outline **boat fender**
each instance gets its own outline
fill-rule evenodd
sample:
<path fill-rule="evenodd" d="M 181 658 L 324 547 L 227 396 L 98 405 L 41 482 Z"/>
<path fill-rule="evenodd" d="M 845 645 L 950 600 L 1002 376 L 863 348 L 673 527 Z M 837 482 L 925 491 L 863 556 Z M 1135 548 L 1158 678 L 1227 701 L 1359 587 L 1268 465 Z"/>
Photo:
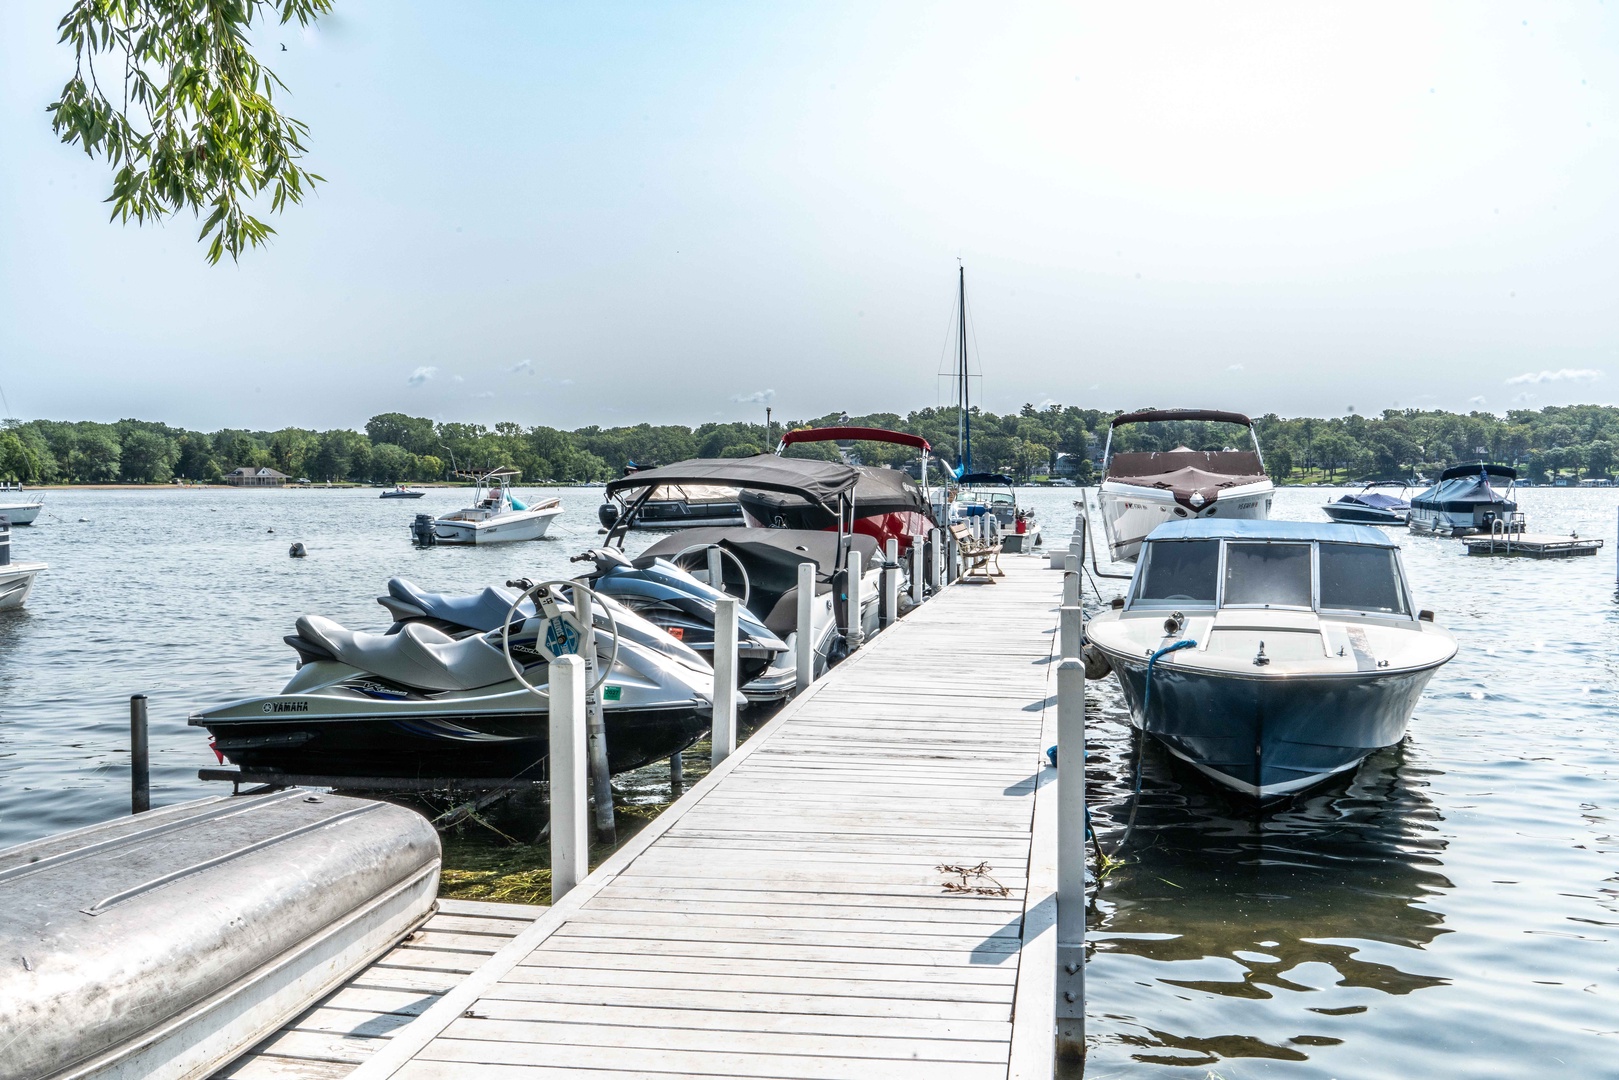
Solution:
<path fill-rule="evenodd" d="M 1109 661 L 1105 655 L 1093 646 L 1087 644 L 1082 647 L 1082 659 L 1084 664 L 1085 678 L 1092 681 L 1103 679 L 1113 670 Z"/>
<path fill-rule="evenodd" d="M 305 546 L 302 542 L 294 542 L 290 547 L 289 552 L 289 556 L 293 558 L 302 558 L 306 556 L 307 552 Z"/>

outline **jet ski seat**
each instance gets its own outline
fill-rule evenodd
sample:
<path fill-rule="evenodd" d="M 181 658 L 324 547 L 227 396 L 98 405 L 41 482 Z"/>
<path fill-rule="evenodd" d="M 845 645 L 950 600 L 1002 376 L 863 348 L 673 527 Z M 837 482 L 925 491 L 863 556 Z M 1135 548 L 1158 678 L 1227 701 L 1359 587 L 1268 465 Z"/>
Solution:
<path fill-rule="evenodd" d="M 309 614 L 298 618 L 296 625 L 298 636 L 326 650 L 339 662 L 408 687 L 430 691 L 471 690 L 511 680 L 512 673 L 500 649 L 479 635 L 458 640 L 423 623 L 408 623 L 395 635 L 351 631 L 330 619 Z"/>
<path fill-rule="evenodd" d="M 407 609 L 411 606 L 430 618 L 481 631 L 499 629 L 518 593 L 513 589 L 490 586 L 475 594 L 455 595 L 426 592 L 405 579 L 393 576 L 388 583 L 388 596 L 377 598 L 400 622 L 415 615 Z M 534 614 L 532 602 L 525 602 L 518 611 L 521 616 L 528 617 Z M 409 605 L 403 611 L 400 605 Z"/>
<path fill-rule="evenodd" d="M 798 587 L 794 585 L 782 594 L 764 620 L 765 627 L 782 639 L 797 631 L 797 609 Z M 816 582 L 816 596 L 824 595 L 832 591 L 832 584 L 824 582 Z"/>

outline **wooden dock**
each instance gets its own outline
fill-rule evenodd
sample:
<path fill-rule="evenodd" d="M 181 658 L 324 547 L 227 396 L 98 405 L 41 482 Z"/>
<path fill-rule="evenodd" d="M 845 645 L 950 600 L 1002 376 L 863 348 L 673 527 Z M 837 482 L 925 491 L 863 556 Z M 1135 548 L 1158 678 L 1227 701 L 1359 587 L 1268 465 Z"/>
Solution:
<path fill-rule="evenodd" d="M 882 634 L 797 699 L 674 805 L 490 958 L 368 1055 L 352 1080 L 668 1076 L 817 1078 L 824 1080 L 1049 1077 L 1052 1073 L 1055 979 L 1055 785 L 1043 753 L 1055 740 L 1053 651 L 1062 580 L 1039 556 L 1003 558 L 1006 575 L 991 586 L 953 585 Z M 230 1077 L 294 1076 L 243 1067 Z"/>
<path fill-rule="evenodd" d="M 339 1080 L 350 1075 L 369 1056 L 528 927 L 547 909 L 543 907 L 440 899 L 437 912 L 411 936 L 217 1074 L 212 1080 Z"/>

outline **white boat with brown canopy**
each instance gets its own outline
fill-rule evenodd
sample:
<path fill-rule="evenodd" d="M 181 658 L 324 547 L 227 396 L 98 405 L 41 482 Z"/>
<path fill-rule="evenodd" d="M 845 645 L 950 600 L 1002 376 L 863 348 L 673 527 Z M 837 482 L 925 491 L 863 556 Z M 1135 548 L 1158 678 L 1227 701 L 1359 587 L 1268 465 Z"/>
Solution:
<path fill-rule="evenodd" d="M 1266 473 L 1251 419 L 1243 414 L 1213 410 L 1176 409 L 1139 411 L 1120 415 L 1112 420 L 1104 453 L 1104 477 L 1097 494 L 1110 556 L 1116 560 L 1135 560 L 1145 537 L 1164 522 L 1202 518 L 1237 519 L 1268 519 L 1275 486 Z M 1115 436 L 1121 426 L 1140 424 L 1175 424 L 1167 430 L 1169 438 L 1202 441 L 1214 433 L 1187 426 L 1192 423 L 1234 425 L 1245 429 L 1253 450 L 1229 448 L 1197 450 L 1178 442 L 1169 450 L 1113 452 Z"/>

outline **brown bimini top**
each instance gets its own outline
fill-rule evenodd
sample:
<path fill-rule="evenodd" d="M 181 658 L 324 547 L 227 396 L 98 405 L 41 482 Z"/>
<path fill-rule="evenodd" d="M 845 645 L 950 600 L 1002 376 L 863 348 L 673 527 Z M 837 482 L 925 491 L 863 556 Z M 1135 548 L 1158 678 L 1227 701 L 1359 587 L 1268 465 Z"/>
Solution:
<path fill-rule="evenodd" d="M 1214 501 L 1221 489 L 1256 483 L 1267 478 L 1257 453 L 1250 451 L 1203 451 L 1177 450 L 1168 452 L 1116 453 L 1109 462 L 1104 479 L 1171 491 L 1176 502 L 1194 511 Z M 1193 494 L 1200 494 L 1202 498 L 1194 507 L 1192 499 Z"/>

